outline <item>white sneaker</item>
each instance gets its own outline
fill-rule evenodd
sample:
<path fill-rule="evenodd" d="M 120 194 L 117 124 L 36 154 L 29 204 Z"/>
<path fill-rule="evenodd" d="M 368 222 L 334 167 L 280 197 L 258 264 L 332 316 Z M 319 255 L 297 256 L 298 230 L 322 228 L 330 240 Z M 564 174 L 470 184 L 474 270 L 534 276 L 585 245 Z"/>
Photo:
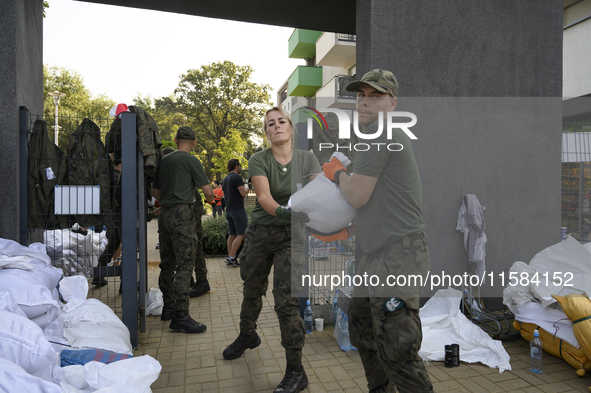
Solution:
<path fill-rule="evenodd" d="M 225 260 L 225 263 L 228 265 L 234 265 L 235 258 L 233 259 L 228 256 Z"/>

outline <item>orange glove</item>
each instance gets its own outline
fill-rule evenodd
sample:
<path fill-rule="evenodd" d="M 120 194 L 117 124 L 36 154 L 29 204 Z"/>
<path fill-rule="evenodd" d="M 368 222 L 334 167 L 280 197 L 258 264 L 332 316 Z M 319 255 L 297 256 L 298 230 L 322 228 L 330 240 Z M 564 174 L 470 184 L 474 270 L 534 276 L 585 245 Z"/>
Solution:
<path fill-rule="evenodd" d="M 332 181 L 335 181 L 335 174 L 340 171 L 345 171 L 346 173 L 346 170 L 342 163 L 338 158 L 334 157 L 331 158 L 331 159 L 324 164 L 323 165 L 323 171 L 327 178 Z M 338 180 L 337 183 L 338 185 Z"/>
<path fill-rule="evenodd" d="M 349 236 L 346 228 L 343 228 L 340 232 L 332 235 L 325 236 L 313 233 L 311 233 L 313 236 L 320 240 L 324 242 L 331 242 L 335 241 L 348 239 L 350 236 Z"/>

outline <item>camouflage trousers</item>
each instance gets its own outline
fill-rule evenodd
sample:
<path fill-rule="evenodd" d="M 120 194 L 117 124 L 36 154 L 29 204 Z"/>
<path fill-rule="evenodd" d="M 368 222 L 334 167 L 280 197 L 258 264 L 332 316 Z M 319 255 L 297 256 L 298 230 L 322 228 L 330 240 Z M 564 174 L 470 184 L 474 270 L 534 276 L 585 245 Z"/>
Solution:
<path fill-rule="evenodd" d="M 195 222 L 192 209 L 192 204 L 182 204 L 167 208 L 163 207 L 158 220 L 160 251 L 160 267 L 159 286 L 163 294 L 164 303 L 175 303 L 174 310 L 188 310 L 189 304 L 190 279 L 193 271 L 198 240 L 195 229 Z"/>
<path fill-rule="evenodd" d="M 195 219 L 195 223 L 196 233 L 199 241 L 197 247 L 195 261 L 195 278 L 197 281 L 202 280 L 207 280 L 207 270 L 205 257 L 204 255 L 202 242 L 203 240 L 203 228 L 202 224 L 203 208 L 203 204 L 201 198 L 197 190 L 196 195 L 197 200 L 194 205 L 193 210 L 194 215 Z"/>
<path fill-rule="evenodd" d="M 299 313 L 299 298 L 292 296 L 291 290 L 292 272 L 303 270 L 303 258 L 293 258 L 292 251 L 292 226 L 281 227 L 256 225 L 251 223 L 246 233 L 241 261 L 240 271 L 241 277 L 244 281 L 243 299 L 240 316 L 240 332 L 250 333 L 255 331 L 257 321 L 263 305 L 262 296 L 267 292 L 270 270 L 274 267 L 273 283 L 274 309 L 278 317 L 281 334 L 281 344 L 285 349 L 287 364 L 294 365 L 301 363 L 303 346 L 305 341 L 304 325 Z M 302 236 L 301 245 L 302 250 L 304 245 Z"/>
<path fill-rule="evenodd" d="M 420 286 L 410 287 L 399 290 L 391 289 L 389 293 L 381 287 L 370 287 L 355 287 L 349 311 L 349 329 L 351 342 L 358 350 L 363 363 L 370 392 L 396 392 L 395 388 L 401 393 L 433 392 L 433 387 L 424 363 L 418 354 L 422 340 L 421 322 L 418 313 Z M 386 270 L 393 274 L 392 267 L 400 269 L 398 274 L 413 274 L 426 273 L 430 265 L 430 258 L 427 246 L 427 238 L 423 233 L 409 236 L 384 248 L 364 255 L 358 268 L 356 274 L 384 272 L 384 265 L 389 266 Z M 394 312 L 385 312 L 384 303 L 391 297 L 396 297 L 404 301 L 407 306 Z M 386 278 L 380 275 L 382 284 Z"/>

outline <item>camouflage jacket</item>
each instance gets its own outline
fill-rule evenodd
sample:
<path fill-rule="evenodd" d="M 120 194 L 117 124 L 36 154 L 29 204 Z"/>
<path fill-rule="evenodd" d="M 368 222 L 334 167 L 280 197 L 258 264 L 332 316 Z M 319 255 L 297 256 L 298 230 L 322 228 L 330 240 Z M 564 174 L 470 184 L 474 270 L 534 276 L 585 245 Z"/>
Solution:
<path fill-rule="evenodd" d="M 55 215 L 54 207 L 55 203 L 55 186 L 63 183 L 65 167 L 64 162 L 66 157 L 64 152 L 52 141 L 47 133 L 47 121 L 38 119 L 34 124 L 30 140 L 28 186 L 28 224 L 29 228 L 55 229 L 68 227 L 67 217 Z"/>
<path fill-rule="evenodd" d="M 151 115 L 140 107 L 136 106 L 128 106 L 129 110 L 136 115 L 136 123 L 139 147 L 144 158 L 144 166 L 145 172 L 148 177 L 153 178 L 155 174 L 156 168 L 162 156 L 162 149 L 161 151 L 162 142 L 157 124 Z M 109 154 L 113 153 L 114 159 L 114 165 L 119 165 L 121 162 L 121 119 L 115 119 L 111 125 L 110 129 L 106 136 L 106 145 Z"/>
<path fill-rule="evenodd" d="M 69 137 L 66 148 L 68 156 L 68 174 L 64 180 L 64 184 L 75 185 L 89 185 L 100 186 L 100 215 L 73 215 L 72 219 L 83 227 L 94 226 L 100 228 L 104 225 L 108 227 L 113 227 L 112 184 L 114 176 L 110 158 L 104 145 L 100 138 L 100 127 L 86 117 L 75 131 Z"/>

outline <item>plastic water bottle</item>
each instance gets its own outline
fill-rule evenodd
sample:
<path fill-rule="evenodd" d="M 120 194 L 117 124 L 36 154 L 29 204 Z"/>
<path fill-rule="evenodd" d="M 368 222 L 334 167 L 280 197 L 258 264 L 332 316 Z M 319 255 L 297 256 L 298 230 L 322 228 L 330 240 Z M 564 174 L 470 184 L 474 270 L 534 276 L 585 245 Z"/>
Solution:
<path fill-rule="evenodd" d="M 332 303 L 333 305 L 334 321 L 336 327 L 337 320 L 338 306 L 337 307 L 338 295 L 338 289 L 336 289 L 334 294 Z"/>
<path fill-rule="evenodd" d="M 530 343 L 530 371 L 537 373 L 543 373 L 542 348 L 542 343 L 539 337 L 539 333 L 537 329 L 534 332 L 534 336 Z"/>
<path fill-rule="evenodd" d="M 313 331 L 313 312 L 310 306 L 310 302 L 308 299 L 306 308 L 304 312 L 304 321 L 305 329 L 307 334 L 311 334 Z"/>

